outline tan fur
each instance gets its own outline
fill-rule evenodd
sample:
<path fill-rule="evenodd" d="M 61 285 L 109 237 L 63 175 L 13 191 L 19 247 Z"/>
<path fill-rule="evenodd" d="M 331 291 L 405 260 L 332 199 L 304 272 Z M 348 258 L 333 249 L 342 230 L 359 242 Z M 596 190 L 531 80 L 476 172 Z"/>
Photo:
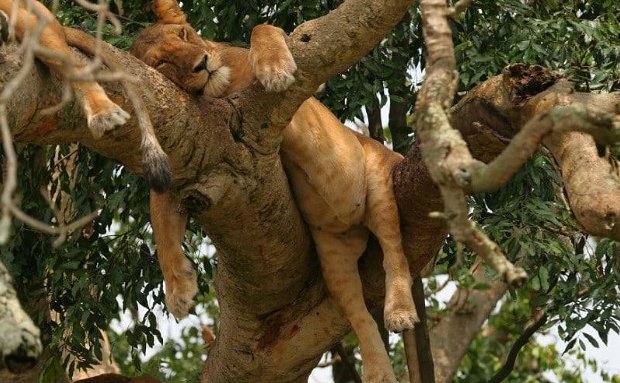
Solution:
<path fill-rule="evenodd" d="M 383 250 L 386 281 L 385 319 L 388 330 L 399 331 L 412 328 L 417 318 L 410 289 L 411 278 L 402 247 L 398 213 L 393 192 L 390 170 L 401 157 L 378 143 L 347 128 L 318 100 L 311 98 L 302 104 L 283 133 L 282 160 L 304 218 L 310 227 L 328 289 L 347 317 L 359 339 L 364 366 L 364 383 L 396 382 L 376 324 L 365 306 L 357 262 L 366 247 L 369 231 L 377 237 Z M 289 85 L 296 67 L 286 45 L 284 31 L 266 24 L 256 27 L 252 34 L 252 48 L 247 51 L 208 41 L 201 42 L 188 24 L 172 25 L 161 21 L 143 31 L 132 51 L 142 60 L 154 66 L 163 60 L 168 66 L 166 75 L 186 90 L 214 95 L 208 91 L 209 73 L 203 73 L 201 83 L 194 79 L 196 72 L 188 71 L 200 56 L 216 57 L 230 72 L 229 87 L 216 96 L 226 96 L 248 86 L 257 79 L 272 91 L 281 91 Z M 177 212 L 171 194 L 151 194 L 151 214 L 158 254 L 166 280 L 166 288 L 168 307 L 176 316 L 184 316 L 193 304 L 191 300 L 196 290 L 195 276 L 191 274 L 191 287 L 187 287 L 189 281 L 180 281 L 178 276 L 189 275 L 181 247 L 187 217 Z M 156 8 L 171 10 L 177 20 L 181 11 L 174 0 L 156 0 Z M 195 83 L 202 84 L 202 89 L 196 88 Z M 158 14 L 160 18 L 169 19 L 164 15 Z"/>
<path fill-rule="evenodd" d="M 109 99 L 99 84 L 91 81 L 72 81 L 71 85 L 76 97 L 82 104 L 91 132 L 95 138 L 101 138 L 105 132 L 125 123 L 130 115 Z M 58 75 L 63 79 L 76 75 L 81 68 L 79 61 L 66 43 L 63 28 L 49 11 L 40 2 L 33 2 L 33 7 L 40 14 L 48 20 L 38 40 L 41 46 L 61 55 L 68 61 L 68 66 L 57 58 L 41 54 L 36 56 Z M 17 6 L 15 25 L 15 33 L 17 40 L 21 41 L 27 33 L 35 30 L 40 18 L 34 13 L 28 11 L 20 0 Z M 15 0 L 0 0 L 0 10 L 10 17 Z"/>
<path fill-rule="evenodd" d="M 35 11 L 30 12 L 20 0 L 0 0 L 0 44 L 10 40 L 8 24 L 12 21 L 15 26 L 15 33 L 17 40 L 23 40 L 26 34 L 35 30 L 39 22 L 39 16 L 45 18 L 47 23 L 39 37 L 39 44 L 48 50 L 60 55 L 63 59 L 39 53 L 36 57 L 42 61 L 59 76 L 64 79 L 78 75 L 83 65 L 69 46 L 78 48 L 93 56 L 96 42 L 92 36 L 77 30 L 62 27 L 47 8 L 38 2 L 31 3 Z M 147 112 L 131 83 L 124 80 L 123 85 L 132 103 L 141 130 L 144 178 L 152 189 L 161 192 L 167 190 L 171 179 L 170 168 L 167 156 L 161 147 L 153 129 Z M 129 118 L 129 114 L 109 99 L 100 85 L 93 81 L 71 81 L 71 86 L 86 115 L 89 129 L 95 138 L 101 138 L 105 132 L 125 123 Z M 110 69 L 119 72 L 123 71 L 121 65 L 103 50 L 101 54 L 102 60 Z M 13 16 L 16 20 L 8 20 Z"/>

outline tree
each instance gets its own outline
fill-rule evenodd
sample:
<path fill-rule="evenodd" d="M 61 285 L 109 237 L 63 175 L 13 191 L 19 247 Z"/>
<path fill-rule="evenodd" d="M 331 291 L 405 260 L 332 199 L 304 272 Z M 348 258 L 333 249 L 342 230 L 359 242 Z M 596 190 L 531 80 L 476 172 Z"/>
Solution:
<path fill-rule="evenodd" d="M 410 2 L 349 0 L 336 11 L 305 24 L 337 7 L 337 2 L 214 2 L 208 5 L 189 2 L 184 5 L 204 36 L 234 42 L 246 41 L 252 26 L 267 19 L 291 31 L 291 49 L 300 69 L 296 85 L 283 95 L 266 95 L 257 85 L 229 101 L 197 99 L 180 92 L 164 78 L 122 52 L 107 47 L 141 83 L 140 92 L 172 164 L 180 202 L 196 218 L 195 233 L 204 230 L 218 250 L 214 283 L 220 298 L 219 340 L 210 351 L 203 381 L 303 381 L 322 353 L 348 332 L 348 326 L 324 290 L 310 240 L 292 199 L 278 156 L 279 133 L 299 104 L 327 79 L 355 64 L 343 77 L 329 80 L 324 100 L 342 119 L 358 116 L 364 104 L 370 120 L 377 122 L 377 110 L 390 96 L 390 119 L 386 136 L 408 156 L 393 172 L 411 271 L 417 275 L 442 247 L 436 272 L 452 272 L 470 301 L 469 315 L 457 315 L 464 307 L 439 314 L 431 305 L 431 320 L 439 322 L 430 330 L 437 381 L 451 381 L 472 340 L 508 288 L 503 283 L 487 279 L 480 265 L 472 275 L 473 253 L 454 244 L 455 231 L 444 245 L 447 229 L 445 220 L 429 217 L 429 213 L 443 210 L 441 195 L 421 159 L 418 142 L 406 151 L 407 114 L 415 103 L 414 119 L 422 115 L 423 98 L 410 67 L 430 72 L 435 60 L 424 60 L 419 8 Z M 92 140 L 76 105 L 70 104 L 56 114 L 41 116 L 35 113 L 61 100 L 62 85 L 38 65 L 6 105 L 15 143 L 58 144 L 79 141 L 81 148 L 60 147 L 55 161 L 50 159 L 56 149 L 20 146 L 20 193 L 23 209 L 46 222 L 59 217 L 37 190 L 64 190 L 73 203 L 70 219 L 101 208 L 101 213 L 86 230 L 74 232 L 64 244 L 53 250 L 49 238 L 14 221 L 10 244 L 2 249 L 2 258 L 12 272 L 26 309 L 43 314 L 47 306 L 61 315 L 57 322 L 39 319 L 50 355 L 43 368 L 48 379 L 62 371 L 63 350 L 77 356 L 72 368 L 84 366 L 100 358 L 99 333 L 118 312 L 120 294 L 124 306 L 134 310 L 138 301 L 147 308 L 162 300 L 161 277 L 151 254 L 145 216 L 146 187 L 133 173 L 140 173 L 140 152 L 135 119 L 100 141 Z M 559 322 L 562 336 L 573 346 L 599 342 L 580 330 L 591 325 L 603 342 L 611 331 L 618 332 L 618 228 L 616 224 L 619 183 L 613 146 L 597 148 L 589 137 L 576 133 L 553 133 L 545 138 L 544 147 L 502 190 L 469 196 L 468 215 L 529 273 L 528 286 L 514 294 L 523 305 L 507 335 L 492 338 L 511 344 L 519 325 L 544 314 L 548 323 Z M 548 111 L 558 105 L 586 104 L 590 108 L 618 114 L 618 95 L 586 92 L 615 89 L 618 70 L 618 13 L 612 2 L 529 2 L 523 1 L 479 2 L 450 20 L 460 76 L 458 102 L 450 111 L 452 125 L 460 131 L 475 157 L 489 163 L 521 130 L 544 123 Z M 361 265 L 369 308 L 380 309 L 382 296 L 379 247 L 372 241 Z M 129 345 L 152 344 L 158 335 L 150 309 L 126 338 Z M 0 51 L 3 85 L 17 73 L 21 62 L 14 46 Z M 125 4 L 127 33 L 135 32 L 146 18 L 142 2 Z M 96 24 L 70 4 L 62 4 L 60 17 L 68 23 L 88 28 Z M 472 357 L 462 368 L 470 376 L 490 378 L 488 365 Z M 505 66 L 517 62 L 546 65 L 577 81 L 577 92 L 567 82 L 541 67 Z M 113 83 L 106 88 L 123 105 L 128 104 L 120 86 Z M 578 122 L 570 115 L 564 125 L 587 127 L 588 117 Z M 74 169 L 53 174 L 75 156 Z M 111 39 L 124 48 L 131 39 L 128 35 Z M 519 365 L 513 374 L 528 374 L 535 369 Z M 202 260 L 205 274 L 212 272 L 212 260 Z M 114 224 L 119 229 L 114 237 L 104 235 Z M 475 343 L 469 355 L 485 350 Z M 204 21 L 216 18 L 221 22 L 218 26 Z M 502 331 L 490 321 L 491 331 Z M 360 61 L 377 43 L 382 43 Z"/>

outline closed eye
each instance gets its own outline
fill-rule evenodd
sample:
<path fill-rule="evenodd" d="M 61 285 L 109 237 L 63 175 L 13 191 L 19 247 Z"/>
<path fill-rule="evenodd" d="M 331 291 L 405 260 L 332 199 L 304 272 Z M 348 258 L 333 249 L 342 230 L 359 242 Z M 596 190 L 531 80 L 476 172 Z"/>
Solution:
<path fill-rule="evenodd" d="M 171 63 L 168 62 L 163 60 L 158 60 L 153 66 L 153 68 L 158 69 L 163 66 Z"/>

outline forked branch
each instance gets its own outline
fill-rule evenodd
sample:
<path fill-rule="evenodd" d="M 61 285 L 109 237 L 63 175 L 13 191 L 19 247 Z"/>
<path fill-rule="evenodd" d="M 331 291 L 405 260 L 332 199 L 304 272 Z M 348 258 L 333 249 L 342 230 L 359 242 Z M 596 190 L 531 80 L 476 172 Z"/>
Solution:
<path fill-rule="evenodd" d="M 587 132 L 602 143 L 609 144 L 620 141 L 620 124 L 613 114 L 597 112 L 577 104 L 558 108 L 533 118 L 498 157 L 488 165 L 474 159 L 460 133 L 452 127 L 448 115 L 448 110 L 452 104 L 458 79 L 451 33 L 446 17 L 451 13 L 444 0 L 421 0 L 424 36 L 427 48 L 427 77 L 420 92 L 416 106 L 416 131 L 420 139 L 423 158 L 435 183 L 439 186 L 445 206 L 442 216 L 447 219 L 450 231 L 456 240 L 463 243 L 480 255 L 509 283 L 518 285 L 524 281 L 526 275 L 524 270 L 511 264 L 496 244 L 487 237 L 468 217 L 466 194 L 470 192 L 494 190 L 504 185 L 530 156 L 544 138 L 555 132 L 578 131 Z"/>

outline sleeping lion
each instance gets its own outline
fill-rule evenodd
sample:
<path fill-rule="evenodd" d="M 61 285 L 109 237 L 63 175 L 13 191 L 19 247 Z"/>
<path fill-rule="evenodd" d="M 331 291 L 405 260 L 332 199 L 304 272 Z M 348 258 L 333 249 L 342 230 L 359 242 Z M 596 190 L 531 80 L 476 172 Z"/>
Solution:
<path fill-rule="evenodd" d="M 40 46 L 53 53 L 53 55 L 37 50 L 35 52 L 36 58 L 40 60 L 63 80 L 70 81 L 71 88 L 82 108 L 87 120 L 88 127 L 94 138 L 99 139 L 108 131 L 126 123 L 131 116 L 119 106 L 110 100 L 101 86 L 96 81 L 77 81 L 84 66 L 77 55 L 69 46 L 76 47 L 89 54 L 94 55 L 96 41 L 92 36 L 77 30 L 62 27 L 51 12 L 43 4 L 33 0 L 25 2 L 18 0 L 0 0 L 0 46 L 14 38 L 21 42 L 30 33 L 34 33 L 40 25 L 43 25 L 37 40 Z M 131 100 L 138 119 L 141 136 L 142 161 L 145 178 L 150 187 L 158 191 L 163 191 L 167 189 L 171 178 L 168 158 L 158 142 L 147 114 L 135 93 Z M 102 61 L 112 70 L 122 73 L 122 68 L 109 56 L 102 53 Z M 122 81 L 127 93 L 134 93 L 132 84 L 127 81 Z M 10 24 L 14 25 L 14 36 L 10 35 Z"/>
<path fill-rule="evenodd" d="M 283 133 L 281 158 L 301 212 L 310 229 L 320 261 L 324 278 L 330 293 L 350 322 L 359 340 L 364 366 L 364 382 L 397 382 L 375 322 L 365 306 L 358 268 L 358 260 L 366 248 L 370 231 L 378 238 L 384 254 L 384 268 L 386 273 L 385 324 L 390 331 L 410 330 L 418 319 L 411 294 L 411 277 L 402 246 L 398 212 L 393 192 L 391 169 L 402 157 L 375 141 L 346 128 L 332 113 L 315 98 L 310 98 L 302 104 Z M 225 97 L 247 87 L 258 79 L 268 91 L 283 91 L 294 81 L 295 63 L 286 45 L 286 35 L 281 29 L 267 25 L 259 25 L 252 30 L 251 46 L 248 50 L 202 39 L 187 22 L 186 16 L 174 0 L 156 0 L 154 8 L 158 21 L 141 32 L 132 48 L 132 54 L 158 70 L 186 91 L 211 97 Z M 178 212 L 169 194 L 151 193 L 151 217 L 159 258 L 166 284 L 166 306 L 177 317 L 185 316 L 193 305 L 193 298 L 197 290 L 196 275 L 190 262 L 184 257 L 181 246 L 188 216 Z"/>

